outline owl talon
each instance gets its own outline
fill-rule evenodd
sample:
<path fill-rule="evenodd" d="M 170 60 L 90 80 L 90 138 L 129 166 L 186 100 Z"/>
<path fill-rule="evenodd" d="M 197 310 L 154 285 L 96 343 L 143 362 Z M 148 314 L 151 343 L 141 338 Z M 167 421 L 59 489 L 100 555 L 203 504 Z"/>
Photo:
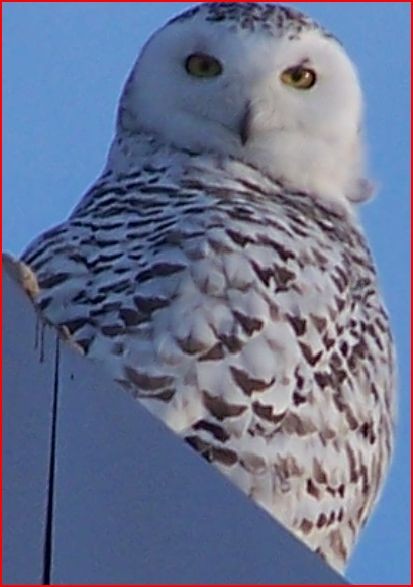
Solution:
<path fill-rule="evenodd" d="M 33 302 L 40 292 L 40 288 L 36 276 L 30 267 L 23 262 L 13 258 L 10 254 L 3 254 L 2 258 L 3 268 L 10 276 L 13 280 L 21 286 Z"/>
<path fill-rule="evenodd" d="M 60 337 L 67 343 L 76 351 L 80 353 L 83 357 L 85 354 L 85 352 L 82 346 L 77 343 L 73 338 L 71 334 L 69 329 L 64 325 L 62 325 L 57 328 Z"/>
<path fill-rule="evenodd" d="M 40 289 L 37 278 L 31 268 L 23 262 L 15 259 L 10 254 L 3 254 L 2 258 L 3 268 L 17 284 L 23 288 L 25 292 L 33 302 L 40 293 Z M 75 350 L 83 355 L 85 354 L 84 349 L 76 342 L 74 340 L 68 328 L 64 325 L 57 328 L 60 337 L 71 345 Z M 44 315 L 42 318 L 47 324 L 53 325 Z"/>

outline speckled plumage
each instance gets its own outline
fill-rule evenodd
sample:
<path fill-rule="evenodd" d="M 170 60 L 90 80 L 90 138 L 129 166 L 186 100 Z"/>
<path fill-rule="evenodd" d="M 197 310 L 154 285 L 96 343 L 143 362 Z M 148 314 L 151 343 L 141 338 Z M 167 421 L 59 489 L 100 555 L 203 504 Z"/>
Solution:
<path fill-rule="evenodd" d="M 304 30 L 317 30 L 327 37 L 332 37 L 331 33 L 327 32 L 317 23 L 302 13 L 286 6 L 275 4 L 242 2 L 244 3 L 206 3 L 204 8 L 197 6 L 192 9 L 188 10 L 174 18 L 169 22 L 180 22 L 192 18 L 202 10 L 205 14 L 205 21 L 217 23 L 225 21 L 237 29 L 246 30 L 253 33 L 258 31 L 278 37 L 288 34 L 290 38 L 296 37 Z"/>
<path fill-rule="evenodd" d="M 35 272 L 41 289 L 35 302 L 50 322 L 67 327 L 87 356 L 104 364 L 114 378 L 248 494 L 336 568 L 342 571 L 360 529 L 372 511 L 390 459 L 394 413 L 393 349 L 387 316 L 381 301 L 371 257 L 355 216 L 344 207 L 331 206 L 314 195 L 237 158 L 162 143 L 162 138 L 145 130 L 125 132 L 120 125 L 104 172 L 66 222 L 39 237 L 22 258 Z M 251 35 L 255 16 L 297 34 L 311 22 L 288 9 L 246 4 L 204 5 L 205 16 L 219 21 L 243 18 Z M 200 12 L 198 8 L 172 21 L 176 27 Z"/>

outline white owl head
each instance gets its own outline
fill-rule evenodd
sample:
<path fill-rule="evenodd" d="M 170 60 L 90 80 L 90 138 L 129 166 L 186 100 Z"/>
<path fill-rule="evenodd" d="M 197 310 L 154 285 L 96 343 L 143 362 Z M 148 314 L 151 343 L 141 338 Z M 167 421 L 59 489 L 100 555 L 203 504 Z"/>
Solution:
<path fill-rule="evenodd" d="M 339 42 L 315 23 L 300 13 L 279 5 L 255 3 L 203 3 L 174 19 L 153 35 L 142 51 L 130 76 L 121 99 L 118 120 L 118 134 L 130 136 L 144 132 L 152 135 L 161 143 L 198 153 L 211 152 L 241 160 L 295 189 L 304 190 L 324 199 L 346 202 L 363 200 L 368 194 L 362 179 L 363 153 L 361 133 L 362 97 L 356 70 Z"/>

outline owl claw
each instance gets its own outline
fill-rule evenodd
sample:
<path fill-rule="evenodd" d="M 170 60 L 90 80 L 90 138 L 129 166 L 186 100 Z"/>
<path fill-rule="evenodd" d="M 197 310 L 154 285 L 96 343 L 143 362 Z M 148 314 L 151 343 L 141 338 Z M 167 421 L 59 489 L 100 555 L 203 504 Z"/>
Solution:
<path fill-rule="evenodd" d="M 10 276 L 13 280 L 21 286 L 33 302 L 40 292 L 39 285 L 36 276 L 29 266 L 6 253 L 2 255 L 2 260 L 3 268 Z"/>
<path fill-rule="evenodd" d="M 64 325 L 61 325 L 57 327 L 57 329 L 58 333 L 61 339 L 62 339 L 72 347 L 72 348 L 83 356 L 85 355 L 85 351 L 83 347 L 76 342 L 72 336 L 68 327 Z"/>
<path fill-rule="evenodd" d="M 33 302 L 37 299 L 36 298 L 40 292 L 40 289 L 37 278 L 31 268 L 25 263 L 14 258 L 7 253 L 2 255 L 2 260 L 3 268 L 10 276 L 25 292 Z M 60 337 L 77 351 L 84 355 L 85 355 L 84 349 L 74 340 L 69 330 L 66 326 L 62 325 L 63 326 L 57 326 L 57 330 Z M 44 316 L 41 318 L 48 324 L 55 326 Z"/>

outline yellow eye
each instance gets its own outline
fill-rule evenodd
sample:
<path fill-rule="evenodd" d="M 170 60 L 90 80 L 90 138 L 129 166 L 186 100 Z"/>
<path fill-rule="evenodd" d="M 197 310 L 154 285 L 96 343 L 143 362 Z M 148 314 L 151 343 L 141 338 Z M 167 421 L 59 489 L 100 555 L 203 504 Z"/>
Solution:
<path fill-rule="evenodd" d="M 305 90 L 312 88 L 315 84 L 317 80 L 316 73 L 311 69 L 306 68 L 301 66 L 297 66 L 286 69 L 281 75 L 281 80 L 284 84 L 292 87 L 296 89 Z"/>
<path fill-rule="evenodd" d="M 213 57 L 206 54 L 198 53 L 189 56 L 186 61 L 185 64 L 186 71 L 191 75 L 200 78 L 210 78 L 219 76 L 223 70 L 221 63 Z"/>

